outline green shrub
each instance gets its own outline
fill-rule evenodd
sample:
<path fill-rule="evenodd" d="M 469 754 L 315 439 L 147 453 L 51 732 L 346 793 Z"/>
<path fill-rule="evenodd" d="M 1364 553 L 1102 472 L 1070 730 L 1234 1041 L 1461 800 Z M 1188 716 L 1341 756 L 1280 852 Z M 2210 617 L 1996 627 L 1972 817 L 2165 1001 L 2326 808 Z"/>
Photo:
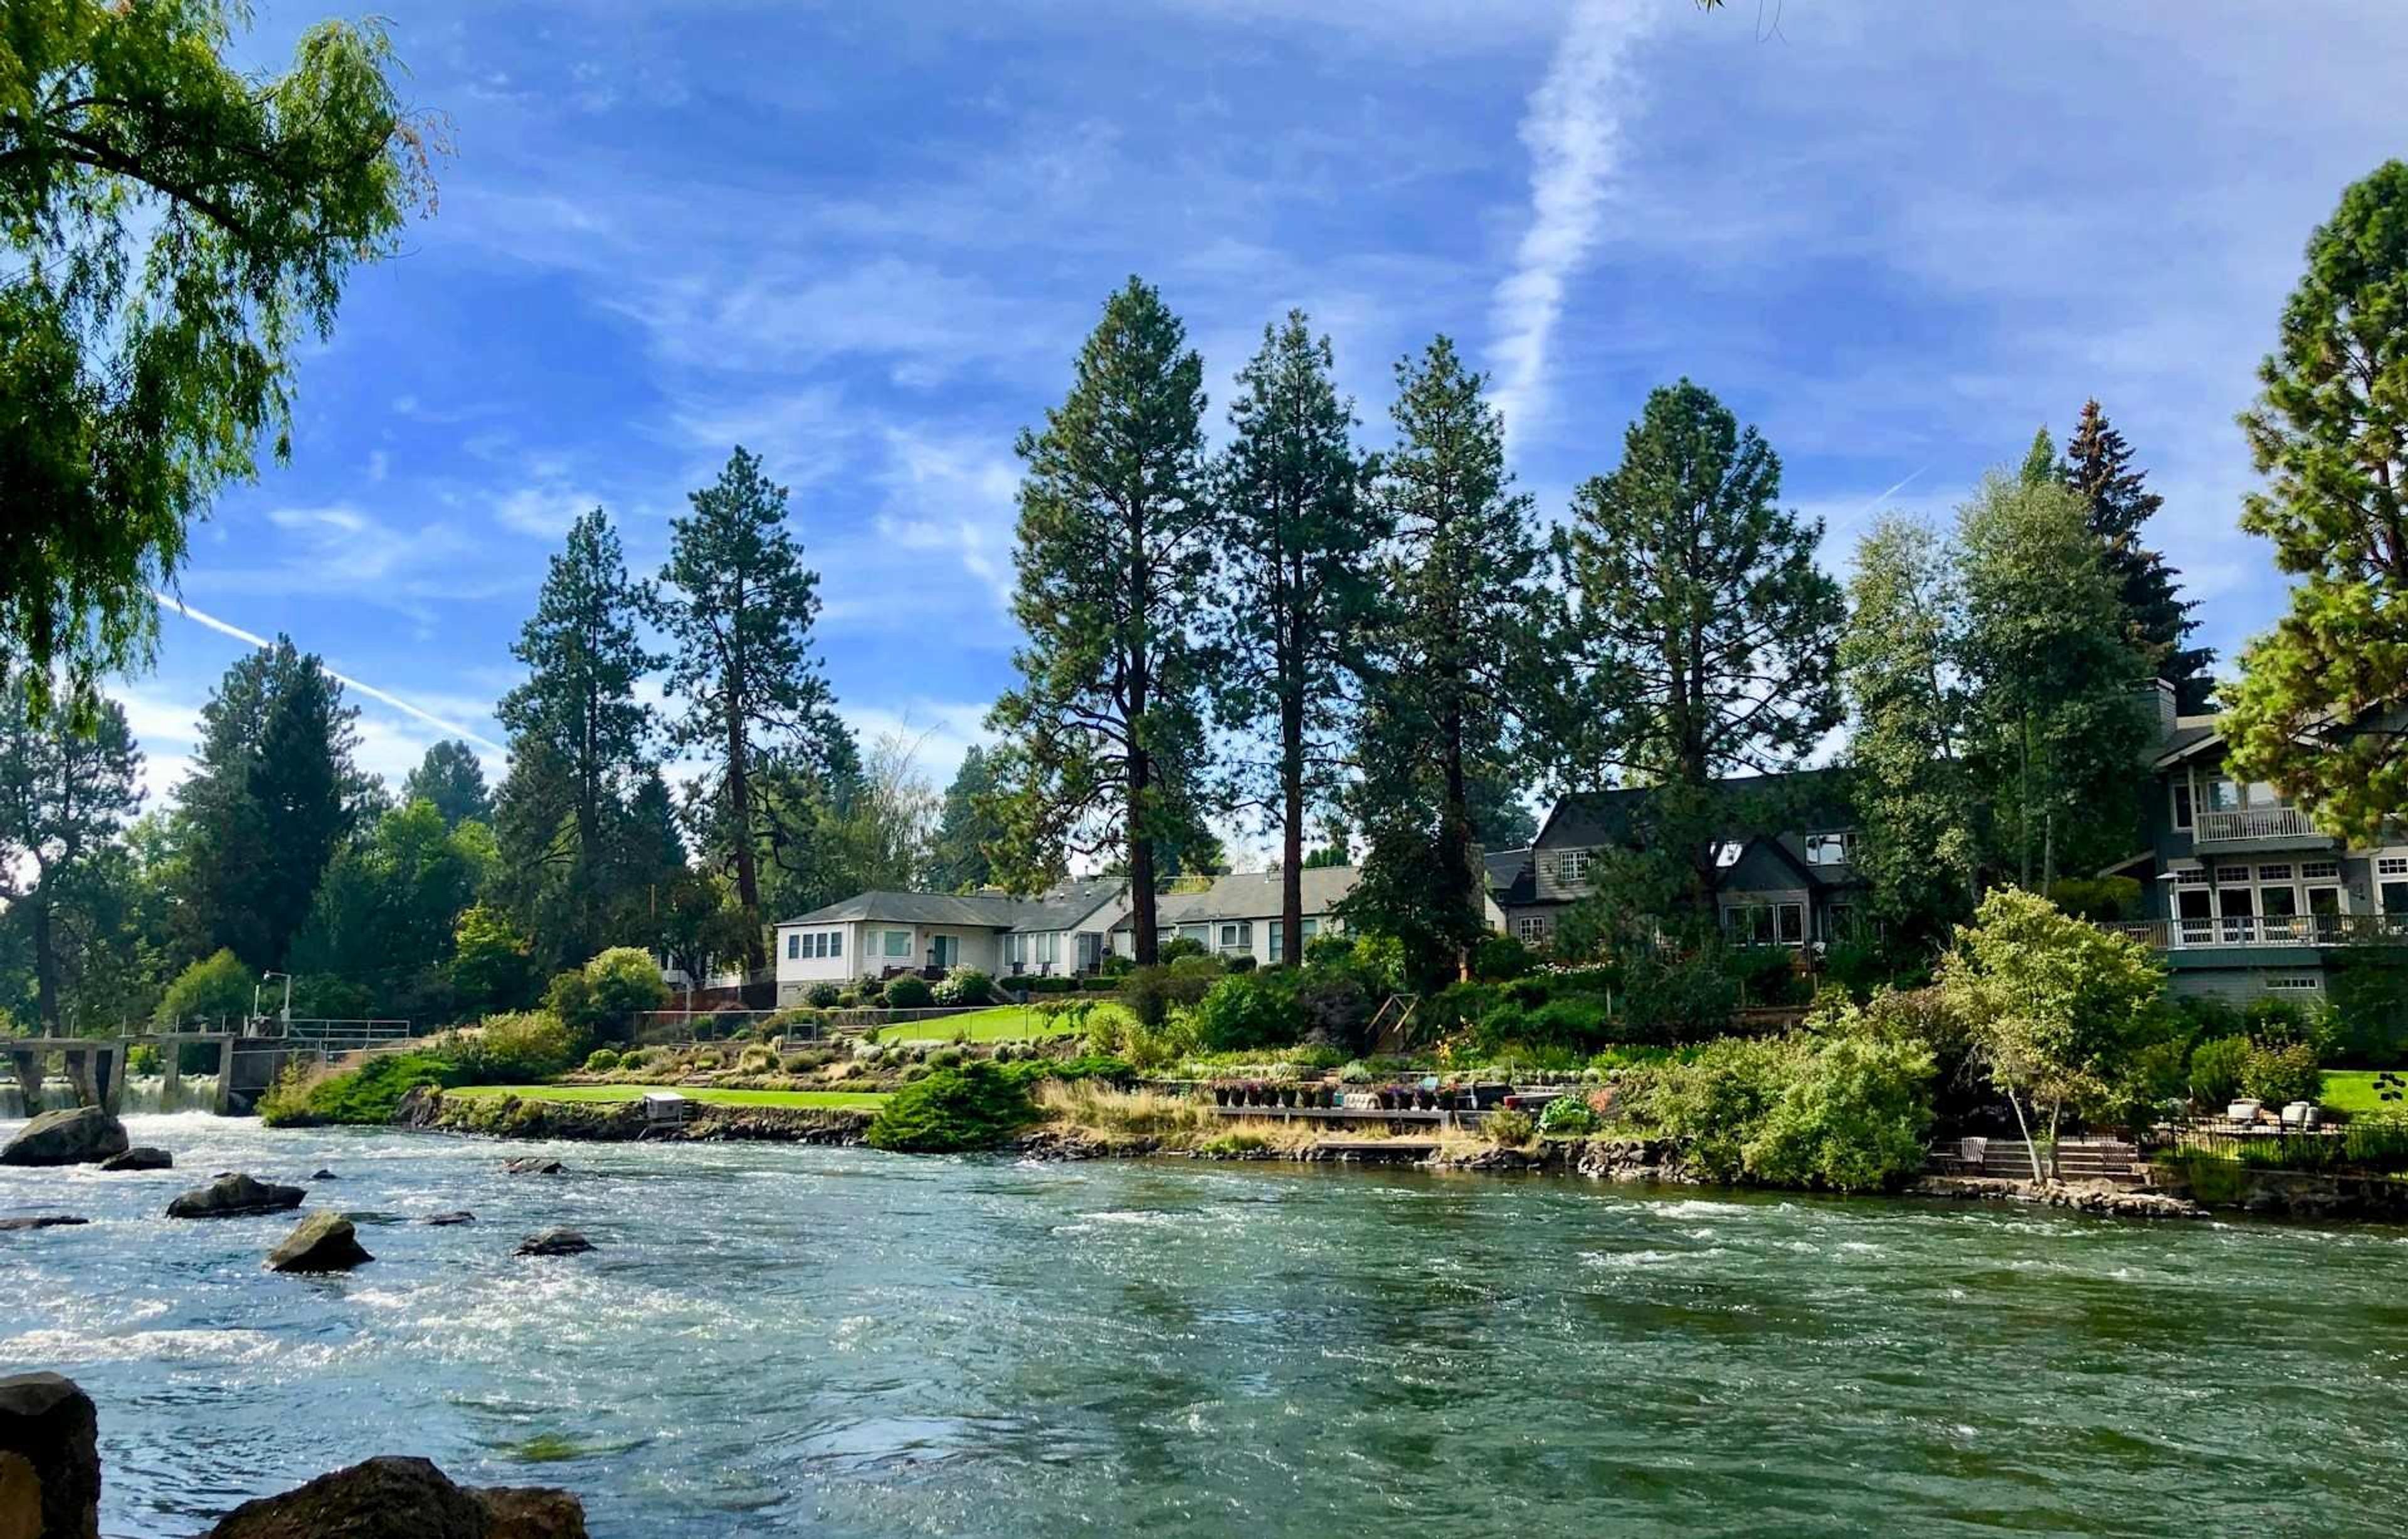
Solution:
<path fill-rule="evenodd" d="M 1124 978 L 1134 970 L 1135 964 L 1130 956 L 1114 952 L 1106 954 L 1098 963 L 1097 973 L 1102 980 L 1111 981 Z"/>
<path fill-rule="evenodd" d="M 1283 1045 L 1297 1041 L 1301 1033 L 1301 1018 L 1297 1004 L 1297 974 L 1282 968 L 1258 974 L 1231 974 L 1221 977 L 1193 1008 L 1189 1015 L 1198 1045 L 1206 1051 L 1226 1051 Z"/>
<path fill-rule="evenodd" d="M 591 985 L 581 971 L 570 970 L 554 974 L 545 989 L 541 1008 L 575 1030 L 593 1034 L 601 1024 L 601 1014 L 595 1003 Z"/>
<path fill-rule="evenodd" d="M 1710 1040 L 1727 1031 L 1739 1002 L 1737 984 L 1722 968 L 1713 949 L 1670 956 L 1648 950 L 1633 956 L 1625 970 L 1618 1035 L 1625 1042 L 1640 1044 L 1670 1044 Z"/>
<path fill-rule="evenodd" d="M 1493 1143 L 1508 1147 L 1526 1147 L 1537 1134 L 1538 1125 L 1528 1114 L 1513 1108 L 1500 1108 L 1488 1112 L 1480 1129 Z"/>
<path fill-rule="evenodd" d="M 2321 1098 L 2322 1074 L 2314 1047 L 2305 1043 L 2253 1043 L 2243 1069 L 2243 1089 L 2246 1095 L 2278 1108 L 2297 1100 L 2316 1101 Z"/>
<path fill-rule="evenodd" d="M 1471 963 L 1473 977 L 1485 982 L 1503 982 L 1526 975 L 1536 966 L 1536 958 L 1529 947 L 1511 935 L 1494 934 L 1483 939 L 1473 950 Z"/>
<path fill-rule="evenodd" d="M 618 1051 L 608 1046 L 597 1048 L 588 1055 L 584 1064 L 585 1072 L 593 1073 L 606 1072 L 621 1067 L 622 1057 Z"/>
<path fill-rule="evenodd" d="M 588 961 L 583 970 L 596 1018 L 591 1028 L 612 1034 L 624 1033 L 635 1014 L 665 1009 L 670 995 L 656 960 L 649 952 L 638 947 L 623 946 L 605 949 Z"/>
<path fill-rule="evenodd" d="M 1226 971 L 1231 973 L 1247 973 L 1255 971 L 1258 965 L 1258 959 L 1251 954 L 1240 953 L 1225 957 L 1224 964 Z"/>
<path fill-rule="evenodd" d="M 2191 1052 L 2186 1079 L 2191 1100 L 2201 1107 L 2220 1110 L 2241 1096 L 2253 1047 L 2248 1038 L 2235 1035 L 2200 1042 Z"/>
<path fill-rule="evenodd" d="M 1354 941 L 1344 933 L 1336 931 L 1324 931 L 1307 940 L 1304 948 L 1303 964 L 1310 970 L 1351 965 L 1354 954 Z"/>
<path fill-rule="evenodd" d="M 313 1066 L 293 1065 L 261 1099 L 257 1108 L 264 1123 L 272 1127 L 327 1125 L 390 1125 L 401 1100 L 410 1090 L 425 1086 L 447 1087 L 467 1082 L 461 1067 L 435 1053 L 404 1051 L 372 1056 L 357 1069 L 328 1077 L 318 1076 Z"/>
<path fill-rule="evenodd" d="M 1742 1000 L 1748 1005 L 1778 1005 L 1802 1002 L 1801 992 L 1812 985 L 1797 970 L 1797 955 L 1789 946 L 1748 945 L 1732 948 L 1724 956 L 1723 970 L 1739 985 Z"/>
<path fill-rule="evenodd" d="M 1165 965 L 1182 958 L 1204 957 L 1210 954 L 1204 942 L 1192 937 L 1181 936 L 1162 944 L 1157 951 L 1157 964 Z"/>
<path fill-rule="evenodd" d="M 1351 961 L 1369 987 L 1383 996 L 1399 992 L 1408 987 L 1409 976 L 1408 959 L 1404 941 L 1394 935 L 1365 935 L 1356 939 L 1352 949 Z"/>
<path fill-rule="evenodd" d="M 964 966 L 953 968 L 931 990 L 936 1004 L 949 1006 L 976 1006 L 990 1003 L 995 996 L 994 983 L 986 974 L 975 969 Z"/>
<path fill-rule="evenodd" d="M 126 1074 L 136 1076 L 154 1076 L 162 1073 L 162 1058 L 159 1050 L 150 1043 L 137 1043 L 129 1050 L 126 1058 Z"/>
<path fill-rule="evenodd" d="M 1158 1026 L 1171 1009 L 1194 1007 L 1225 973 L 1219 959 L 1203 954 L 1199 952 L 1182 956 L 1166 964 L 1136 969 L 1120 990 L 1124 1000 L 1141 1023 Z"/>
<path fill-rule="evenodd" d="M 1541 1110 L 1537 1120 L 1539 1132 L 1557 1136 L 1585 1136 L 1598 1130 L 1603 1121 L 1586 1100 L 1578 1095 L 1567 1094 L 1549 1101 Z"/>
<path fill-rule="evenodd" d="M 477 1028 L 447 1034 L 437 1040 L 439 1051 L 458 1064 L 467 1084 L 538 1083 L 563 1072 L 579 1059 L 580 1035 L 546 1011 L 508 1013 L 490 1016 Z"/>
<path fill-rule="evenodd" d="M 843 992 L 836 982 L 824 980 L 810 984 L 804 992 L 805 1000 L 811 1007 L 822 1010 L 836 1008 Z"/>
<path fill-rule="evenodd" d="M 214 1022 L 246 1020 L 252 1007 L 257 980 L 230 949 L 222 949 L 184 969 L 165 989 L 157 1011 L 159 1021 L 170 1025 L 198 1016 Z"/>
<path fill-rule="evenodd" d="M 883 996 L 885 1007 L 892 1009 L 920 1009 L 929 1007 L 934 1000 L 934 991 L 925 980 L 912 974 L 902 974 L 887 982 Z"/>
<path fill-rule="evenodd" d="M 1928 1091 L 1934 1069 L 1930 1053 L 1918 1044 L 1841 1037 L 1786 1060 L 1790 1073 L 1761 1126 L 1747 1142 L 1743 1159 L 1749 1177 L 1773 1185 L 1825 1187 L 1842 1191 L 1875 1191 L 1897 1184 L 1921 1170 L 1932 1111 Z"/>
<path fill-rule="evenodd" d="M 940 1153 L 996 1148 L 1037 1118 L 1037 1111 L 1019 1078 L 983 1060 L 934 1071 L 896 1091 L 869 1125 L 865 1137 L 873 1147 L 898 1152 Z"/>

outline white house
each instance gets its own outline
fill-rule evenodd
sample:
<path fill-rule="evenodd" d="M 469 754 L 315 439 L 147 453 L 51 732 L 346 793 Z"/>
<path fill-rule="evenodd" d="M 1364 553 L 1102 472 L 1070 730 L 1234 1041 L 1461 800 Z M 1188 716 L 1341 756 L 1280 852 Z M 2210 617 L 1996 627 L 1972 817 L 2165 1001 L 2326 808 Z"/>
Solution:
<path fill-rule="evenodd" d="M 1061 974 L 1092 970 L 1102 957 L 1111 924 L 1126 913 L 1125 884 L 1114 878 L 1070 882 L 1035 898 L 1014 898 L 993 889 L 962 895 L 869 891 L 777 925 L 774 938 L 779 1004 L 800 1003 L 810 985 L 820 982 L 844 983 L 908 971 L 940 972 L 963 965 L 997 976 Z"/>
<path fill-rule="evenodd" d="M 1222 956 L 1247 955 L 1265 966 L 1285 961 L 1283 926 L 1278 923 L 1282 909 L 1282 877 L 1279 871 L 1231 873 L 1216 878 L 1207 890 L 1167 894 L 1157 899 L 1157 943 L 1179 938 L 1194 939 Z M 1332 911 L 1354 889 L 1360 872 L 1354 867 L 1308 868 L 1299 872 L 1306 942 L 1320 933 L 1343 928 Z M 1124 956 L 1133 955 L 1132 931 L 1125 912 L 1111 930 L 1112 950 Z"/>

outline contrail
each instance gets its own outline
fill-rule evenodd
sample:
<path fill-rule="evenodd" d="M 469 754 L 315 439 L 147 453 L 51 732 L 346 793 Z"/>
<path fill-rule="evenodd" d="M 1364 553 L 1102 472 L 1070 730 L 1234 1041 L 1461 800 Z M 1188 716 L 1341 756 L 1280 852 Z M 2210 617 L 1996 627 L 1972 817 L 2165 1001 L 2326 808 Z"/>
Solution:
<path fill-rule="evenodd" d="M 1496 288 L 1492 320 L 1498 335 L 1490 351 L 1499 378 L 1494 396 L 1510 430 L 1518 428 L 1542 407 L 1548 351 L 1569 280 L 1581 266 L 1596 241 L 1609 179 L 1615 167 L 1628 84 L 1625 67 L 1632 46 L 1649 28 L 1655 8 L 1640 0 L 1582 0 L 1572 14 L 1546 76 L 1529 98 L 1519 134 L 1531 157 L 1531 223 L 1517 249 L 1514 270 Z"/>
<path fill-rule="evenodd" d="M 507 746 L 436 715 L 382 689 L 328 669 L 323 670 L 341 684 L 473 743 L 507 756 Z M 159 604 L 213 630 L 263 650 L 272 649 L 273 642 L 222 620 L 191 608 L 168 594 L 153 588 L 152 596 Z"/>

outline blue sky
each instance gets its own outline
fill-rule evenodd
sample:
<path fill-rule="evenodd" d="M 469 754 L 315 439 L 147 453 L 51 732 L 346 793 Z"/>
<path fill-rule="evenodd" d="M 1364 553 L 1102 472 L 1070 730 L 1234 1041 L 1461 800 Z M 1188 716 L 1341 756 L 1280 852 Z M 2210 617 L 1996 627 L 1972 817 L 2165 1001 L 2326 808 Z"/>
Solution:
<path fill-rule="evenodd" d="M 1878 506 L 1945 514 L 1978 475 L 2099 395 L 2169 500 L 2153 532 L 2204 604 L 2205 639 L 2227 652 L 2279 611 L 2281 577 L 2233 525 L 2251 471 L 2236 427 L 2307 236 L 2347 183 L 2403 149 L 2396 63 L 2408 53 L 2408 7 L 2304 3 L 1966 6 L 1797 0 L 1701 15 L 1687 0 L 1578 4 L 1235 0 L 1162 4 L 391 4 L 385 6 L 414 105 L 448 115 L 453 145 L 436 216 L 409 229 L 405 254 L 356 277 L 332 340 L 302 363 L 294 459 L 225 496 L 196 537 L 179 591 L 192 610 L 250 633 L 288 631 L 338 671 L 491 741 L 493 700 L 519 676 L 508 649 L 567 520 L 598 501 L 615 516 L 638 568 L 658 568 L 672 515 L 740 441 L 793 489 L 793 522 L 823 576 L 822 651 L 843 710 L 866 735 L 908 728 L 940 784 L 1010 673 L 1013 433 L 1058 397 L 1102 296 L 1132 271 L 1161 286 L 1206 358 L 1215 424 L 1264 323 L 1299 305 L 1329 334 L 1370 440 L 1383 439 L 1391 365 L 1442 329 L 1498 375 L 1519 475 L 1553 518 L 1581 478 L 1609 468 L 1648 388 L 1688 374 L 1760 426 L 1784 461 L 1786 500 L 1828 519 L 1834 568 Z M 242 642 L 171 612 L 154 671 L 122 684 L 160 789 L 180 774 L 197 708 Z M 396 779 L 443 729 L 382 700 L 361 698 L 366 765 Z M 265 64 L 324 9 L 267 0 L 243 50 Z"/>

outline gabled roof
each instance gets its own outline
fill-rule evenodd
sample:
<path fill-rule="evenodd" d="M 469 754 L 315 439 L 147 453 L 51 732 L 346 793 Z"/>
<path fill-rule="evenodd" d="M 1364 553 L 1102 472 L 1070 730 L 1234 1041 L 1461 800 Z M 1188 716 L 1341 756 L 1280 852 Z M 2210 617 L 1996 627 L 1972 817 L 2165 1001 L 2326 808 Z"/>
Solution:
<path fill-rule="evenodd" d="M 2212 718 L 2186 718 L 2158 744 L 2153 762 L 2153 768 L 2165 769 L 2195 755 L 2207 748 L 2222 743 L 2224 738 Z"/>
<path fill-rule="evenodd" d="M 1074 929 L 1082 921 L 1125 893 L 1127 885 L 1124 877 L 1095 877 L 1068 882 L 1024 902 L 1023 913 L 1011 927 L 1016 933 Z"/>
<path fill-rule="evenodd" d="M 1014 899 L 999 894 L 931 894 L 872 889 L 781 923 L 790 926 L 867 920 L 1009 929 L 1034 900 Z"/>
<path fill-rule="evenodd" d="M 1836 831 L 1851 827 L 1854 818 L 1846 798 L 1843 770 L 1815 768 L 1769 775 L 1731 777 L 1715 782 L 1718 790 L 1731 795 L 1731 825 L 1716 831 L 1720 838 L 1743 838 L 1767 829 L 1746 825 L 1768 823 L 1796 832 Z M 1558 800 L 1534 840 L 1534 847 L 1592 848 L 1633 842 L 1638 823 L 1654 793 L 1653 787 L 1628 787 L 1569 796 Z M 1760 808 L 1748 806 L 1752 800 L 1770 804 Z"/>
<path fill-rule="evenodd" d="M 1166 894 L 1157 899 L 1156 920 L 1158 927 L 1235 920 L 1266 920 L 1279 917 L 1282 910 L 1282 874 L 1278 871 L 1231 873 L 1216 878 L 1210 888 L 1200 892 Z M 1302 869 L 1299 875 L 1303 913 L 1309 916 L 1324 916 L 1352 891 L 1360 874 L 1356 867 L 1323 867 Z M 1125 915 L 1115 928 L 1130 922 Z"/>
<path fill-rule="evenodd" d="M 1483 856 L 1486 888 L 1490 896 L 1500 904 L 1517 901 L 1516 894 L 1524 889 L 1535 889 L 1535 870 L 1532 846 L 1525 846 L 1514 849 L 1486 853 Z"/>

